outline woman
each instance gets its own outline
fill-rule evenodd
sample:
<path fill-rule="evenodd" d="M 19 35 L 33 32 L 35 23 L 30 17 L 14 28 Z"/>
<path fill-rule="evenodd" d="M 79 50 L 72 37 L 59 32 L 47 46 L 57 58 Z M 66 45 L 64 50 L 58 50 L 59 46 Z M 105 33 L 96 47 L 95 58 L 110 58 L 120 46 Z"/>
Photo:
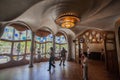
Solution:
<path fill-rule="evenodd" d="M 82 55 L 81 60 L 83 73 L 83 80 L 88 80 L 88 66 L 87 62 L 88 58 L 87 60 L 87 55 L 83 54 Z"/>

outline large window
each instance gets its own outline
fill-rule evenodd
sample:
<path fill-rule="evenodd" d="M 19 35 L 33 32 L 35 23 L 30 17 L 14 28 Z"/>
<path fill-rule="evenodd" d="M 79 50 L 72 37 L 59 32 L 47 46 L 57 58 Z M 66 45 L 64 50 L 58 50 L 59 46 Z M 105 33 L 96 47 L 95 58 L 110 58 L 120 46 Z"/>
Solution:
<path fill-rule="evenodd" d="M 63 47 L 67 50 L 67 43 L 65 37 L 62 35 L 58 35 L 60 36 L 56 36 L 55 40 L 56 44 L 56 48 L 55 55 L 57 57 L 59 57 L 59 54 Z"/>
<path fill-rule="evenodd" d="M 13 26 L 6 26 L 4 30 L 4 32 L 1 38 L 0 43 L 0 54 L 7 54 L 3 56 L 4 55 L 0 55 L 0 59 L 2 62 L 0 63 L 5 63 L 11 59 L 9 58 L 11 58 L 16 61 L 22 60 L 24 56 L 27 56 L 25 55 L 26 51 L 28 53 L 30 53 L 31 41 L 30 42 L 31 36 L 31 32 L 32 31 L 28 30 L 23 29 L 25 30 L 20 30 L 20 32 L 18 28 L 14 28 Z M 9 54 L 11 55 L 6 55 Z"/>
<path fill-rule="evenodd" d="M 5 63 L 11 60 L 12 59 L 16 61 L 21 61 L 19 60 L 25 59 L 30 60 L 31 46 L 32 46 L 31 43 L 32 34 L 30 30 L 21 30 L 17 28 L 15 28 L 11 26 L 6 26 L 4 30 L 4 32 L 1 38 L 0 43 L 0 59 L 2 62 L 0 63 Z M 42 33 L 40 32 L 41 33 L 37 35 L 36 33 L 35 38 L 35 46 L 34 48 L 35 52 L 34 56 L 37 60 L 39 55 L 38 53 L 38 49 L 40 52 L 40 57 L 43 58 L 48 58 L 50 57 L 49 52 L 50 54 L 50 47 L 53 47 L 53 35 L 48 32 L 47 33 L 43 32 Z M 58 35 L 60 36 L 56 36 L 55 39 L 56 47 L 55 56 L 58 57 L 62 47 L 64 47 L 67 51 L 67 46 L 65 37 L 62 35 Z M 4 56 L 2 55 L 3 53 L 4 55 Z M 23 58 L 24 57 L 26 58 Z"/>
<path fill-rule="evenodd" d="M 50 47 L 52 47 L 53 46 L 52 41 L 53 41 L 53 37 L 52 34 L 48 34 L 50 35 L 39 37 L 40 36 L 35 36 L 36 45 L 35 49 L 36 48 L 35 50 L 37 51 L 35 51 L 37 54 L 38 48 L 40 48 L 40 52 L 41 58 L 49 58 Z"/>

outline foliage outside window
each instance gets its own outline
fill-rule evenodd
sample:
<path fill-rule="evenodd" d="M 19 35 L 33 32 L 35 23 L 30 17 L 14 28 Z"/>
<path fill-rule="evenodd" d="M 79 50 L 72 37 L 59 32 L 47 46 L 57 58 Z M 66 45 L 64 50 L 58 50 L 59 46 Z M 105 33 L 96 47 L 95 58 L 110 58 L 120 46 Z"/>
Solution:
<path fill-rule="evenodd" d="M 16 55 L 21 55 L 25 53 L 25 42 L 16 42 L 14 43 L 13 54 Z"/>
<path fill-rule="evenodd" d="M 27 41 L 27 48 L 26 53 L 29 54 L 31 53 L 30 49 L 31 51 L 31 41 Z"/>
<path fill-rule="evenodd" d="M 11 47 L 12 43 L 11 42 L 1 41 L 0 39 L 0 54 L 10 54 L 11 52 Z"/>

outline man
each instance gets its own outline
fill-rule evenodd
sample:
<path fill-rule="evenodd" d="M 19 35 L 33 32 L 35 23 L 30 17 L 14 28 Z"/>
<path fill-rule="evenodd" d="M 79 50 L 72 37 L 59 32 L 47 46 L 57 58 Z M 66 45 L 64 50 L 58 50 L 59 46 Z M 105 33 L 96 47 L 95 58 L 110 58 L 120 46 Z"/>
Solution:
<path fill-rule="evenodd" d="M 60 53 L 60 65 L 59 63 L 60 67 L 63 61 L 63 66 L 65 66 L 65 62 L 66 56 L 67 51 L 63 48 L 65 47 L 63 47 Z"/>
<path fill-rule="evenodd" d="M 51 50 L 50 53 L 49 66 L 48 72 L 49 70 L 50 72 L 51 68 L 52 65 L 55 69 L 55 65 L 53 64 L 54 58 L 54 54 L 53 47 L 51 47 L 50 50 Z"/>
<path fill-rule="evenodd" d="M 37 51 L 38 55 L 38 59 L 40 60 L 41 56 L 40 52 L 41 53 L 40 48 L 39 47 Z"/>

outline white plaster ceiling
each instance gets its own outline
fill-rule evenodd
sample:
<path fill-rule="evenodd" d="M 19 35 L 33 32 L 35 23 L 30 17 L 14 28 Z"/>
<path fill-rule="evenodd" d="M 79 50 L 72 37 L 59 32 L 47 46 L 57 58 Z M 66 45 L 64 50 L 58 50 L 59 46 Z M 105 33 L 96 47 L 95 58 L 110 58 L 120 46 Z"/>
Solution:
<path fill-rule="evenodd" d="M 114 30 L 114 24 L 116 20 L 120 17 L 120 8 L 119 3 L 120 5 L 120 0 L 0 0 L 0 12 L 1 10 L 0 20 L 1 22 L 10 21 L 23 21 L 29 25 L 30 25 L 33 31 L 35 31 L 41 28 L 46 27 L 50 28 L 54 33 L 56 33 L 60 30 L 62 30 L 66 32 L 68 34 L 78 34 L 82 31 L 84 30 L 93 28 L 107 30 Z M 81 21 L 74 27 L 76 28 L 67 29 L 63 29 L 55 23 L 55 21 L 56 17 L 64 13 L 68 13 L 70 12 L 75 13 L 80 19 Z"/>

